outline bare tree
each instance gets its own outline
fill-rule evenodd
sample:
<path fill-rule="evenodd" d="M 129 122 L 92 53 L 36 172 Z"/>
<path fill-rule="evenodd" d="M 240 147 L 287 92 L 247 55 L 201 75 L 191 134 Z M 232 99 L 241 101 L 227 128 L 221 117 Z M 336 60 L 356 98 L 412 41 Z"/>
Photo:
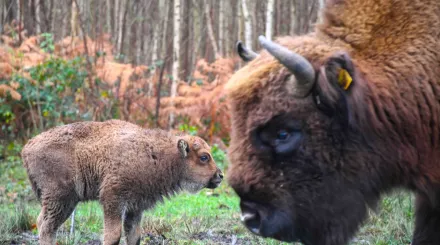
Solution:
<path fill-rule="evenodd" d="M 244 18 L 245 26 L 245 44 L 247 47 L 252 49 L 252 28 L 251 17 L 249 12 L 248 7 L 246 0 L 241 0 L 242 6 L 241 5 L 242 9 Z"/>
<path fill-rule="evenodd" d="M 225 2 L 227 1 L 219 1 L 219 22 L 218 31 L 219 35 L 218 36 L 219 49 L 218 53 L 219 52 L 221 56 L 224 56 L 225 54 L 223 46 L 224 44 L 224 10 Z"/>
<path fill-rule="evenodd" d="M 110 35 L 112 34 L 111 17 L 111 5 L 110 0 L 106 0 L 106 30 Z"/>
<path fill-rule="evenodd" d="M 40 0 L 36 0 L 34 1 L 35 7 L 35 18 L 36 24 L 35 23 L 36 27 L 35 25 L 36 34 L 40 34 L 41 32 L 41 28 L 40 11 Z"/>
<path fill-rule="evenodd" d="M 173 16 L 174 20 L 173 24 L 174 26 L 173 52 L 173 56 L 172 77 L 173 77 L 171 87 L 171 92 L 170 94 L 172 99 L 175 98 L 177 91 L 177 84 L 179 80 L 179 76 L 180 54 L 180 4 L 180 0 L 174 0 L 174 12 Z M 170 129 L 173 126 L 174 122 L 174 114 L 170 112 L 169 124 Z"/>
<path fill-rule="evenodd" d="M 79 28 L 78 21 L 78 17 L 79 13 L 77 7 L 77 5 L 74 0 L 72 0 L 71 5 L 71 36 L 74 37 L 78 36 Z"/>
<path fill-rule="evenodd" d="M 113 40 L 117 41 L 117 35 L 119 26 L 118 25 L 118 21 L 119 17 L 118 15 L 120 11 L 119 10 L 119 9 L 121 5 L 120 0 L 114 0 L 115 4 L 114 5 L 113 11 L 114 9 L 114 14 L 113 18 L 114 24 L 113 36 Z"/>
<path fill-rule="evenodd" d="M 122 3 L 121 2 L 120 11 L 118 14 L 118 28 L 117 47 L 117 54 L 121 54 L 122 50 L 123 39 L 124 29 L 124 22 L 126 10 L 127 5 L 128 5 L 129 1 L 127 1 L 127 4 Z"/>
<path fill-rule="evenodd" d="M 319 0 L 319 8 L 318 13 L 319 11 L 318 17 L 318 21 L 316 22 L 321 22 L 322 20 L 322 10 L 325 6 L 325 0 Z"/>
<path fill-rule="evenodd" d="M 210 39 L 212 47 L 213 47 L 215 58 L 218 58 L 219 54 L 218 53 L 218 49 L 215 38 L 212 26 L 210 13 L 209 8 L 210 8 L 208 0 L 205 0 L 205 14 L 207 21 L 208 35 Z"/>
<path fill-rule="evenodd" d="M 290 35 L 294 35 L 296 31 L 296 12 L 295 3 L 296 2 L 292 1 L 290 6 L 291 8 L 290 10 L 291 14 L 290 12 L 291 22 Z"/>
<path fill-rule="evenodd" d="M 271 40 L 272 38 L 273 20 L 274 5 L 275 1 L 273 0 L 269 0 L 267 4 L 266 19 L 266 31 L 265 35 L 267 39 Z"/>

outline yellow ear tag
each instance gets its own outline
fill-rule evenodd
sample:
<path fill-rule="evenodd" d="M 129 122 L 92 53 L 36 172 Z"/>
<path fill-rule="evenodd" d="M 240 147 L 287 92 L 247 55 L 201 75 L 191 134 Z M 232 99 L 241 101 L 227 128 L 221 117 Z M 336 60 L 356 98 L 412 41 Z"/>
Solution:
<path fill-rule="evenodd" d="M 347 90 L 351 84 L 352 82 L 352 78 L 348 72 L 348 71 L 344 69 L 340 69 L 339 73 L 338 80 L 339 85 L 343 87 L 344 90 Z"/>

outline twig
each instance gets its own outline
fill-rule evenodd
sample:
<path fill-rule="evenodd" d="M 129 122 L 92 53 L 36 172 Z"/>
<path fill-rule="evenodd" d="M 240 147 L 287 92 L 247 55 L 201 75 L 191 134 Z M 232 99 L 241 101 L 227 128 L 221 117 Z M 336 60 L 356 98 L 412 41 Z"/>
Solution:
<path fill-rule="evenodd" d="M 37 123 L 35 118 L 32 112 L 32 106 L 31 102 L 29 98 L 29 95 L 26 84 L 25 86 L 25 90 L 27 94 L 27 100 L 29 108 L 31 119 L 34 126 L 34 130 L 36 131 L 37 127 Z M 38 84 L 37 85 L 38 87 Z"/>
<path fill-rule="evenodd" d="M 74 0 L 78 10 L 78 18 L 80 23 L 80 27 L 83 34 L 83 41 L 86 54 L 87 67 L 89 72 L 88 71 L 89 81 L 89 85 L 92 92 L 93 95 L 94 90 L 95 92 L 94 87 L 92 73 L 92 65 L 89 58 L 89 54 L 86 37 L 86 33 L 84 29 L 83 23 L 81 15 L 82 15 L 77 0 Z"/>
<path fill-rule="evenodd" d="M 40 85 L 38 80 L 36 88 L 37 98 L 37 108 L 39 117 L 40 127 L 39 125 L 40 131 L 41 132 L 43 130 L 44 126 L 43 120 L 43 116 L 41 111 L 40 100 L 40 94 L 39 87 Z"/>
<path fill-rule="evenodd" d="M 74 220 L 75 216 L 75 210 L 77 209 L 74 209 L 71 215 L 71 220 L 70 235 L 72 239 L 74 236 L 74 230 L 75 218 Z"/>
<path fill-rule="evenodd" d="M 234 235 L 232 237 L 231 245 L 235 245 L 237 241 L 237 237 L 238 236 Z"/>
<path fill-rule="evenodd" d="M 157 94 L 156 105 L 155 122 L 155 126 L 158 127 L 159 120 L 159 116 L 160 100 L 160 95 L 162 83 L 163 75 L 165 68 L 167 60 L 167 58 L 165 58 L 161 68 L 158 83 Z"/>

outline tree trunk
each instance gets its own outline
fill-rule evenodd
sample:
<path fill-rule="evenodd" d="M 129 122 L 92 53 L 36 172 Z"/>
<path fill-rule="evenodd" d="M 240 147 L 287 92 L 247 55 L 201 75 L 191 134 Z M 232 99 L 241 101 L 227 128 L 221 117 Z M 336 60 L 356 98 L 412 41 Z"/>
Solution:
<path fill-rule="evenodd" d="M 21 23 L 21 9 L 22 11 L 21 4 L 21 0 L 16 0 L 17 8 L 17 12 L 16 16 L 18 17 L 18 23 Z"/>
<path fill-rule="evenodd" d="M 111 5 L 110 0 L 106 0 L 106 30 L 107 32 L 111 37 L 112 33 L 111 18 Z"/>
<path fill-rule="evenodd" d="M 131 64 L 137 65 L 137 59 L 138 55 L 136 54 L 137 52 L 137 46 L 139 42 L 137 40 L 137 31 L 139 23 L 141 23 L 138 18 L 138 11 L 135 10 L 140 7 L 139 4 L 139 0 L 134 0 L 131 9 L 130 7 L 131 11 L 127 11 L 127 17 L 130 16 L 133 20 L 128 28 L 126 28 L 128 31 L 127 36 L 128 34 L 128 57 Z M 142 12 L 142 8 L 141 8 L 141 14 Z"/>
<path fill-rule="evenodd" d="M 183 9 L 181 10 L 182 14 L 182 28 L 181 26 L 182 33 L 186 33 L 186 35 L 182 35 L 181 40 L 182 45 L 181 46 L 182 51 L 181 60 L 181 68 L 180 77 L 185 81 L 189 81 L 190 62 L 191 50 L 191 45 L 193 41 L 193 29 L 191 28 L 192 24 L 192 15 L 191 10 L 193 9 L 192 4 L 192 0 L 184 0 L 182 5 Z"/>
<path fill-rule="evenodd" d="M 193 10 L 192 15 L 193 23 L 192 21 L 193 36 L 192 40 L 193 40 L 191 52 L 190 64 L 189 73 L 191 77 L 192 77 L 195 64 L 198 57 L 198 54 L 200 50 L 200 44 L 203 37 L 202 33 L 204 33 L 203 25 L 202 24 L 204 15 L 204 11 L 200 12 L 199 8 L 195 7 L 191 9 Z M 194 4 L 193 2 L 193 6 L 198 6 Z"/>
<path fill-rule="evenodd" d="M 265 34 L 267 39 L 271 40 L 272 38 L 273 19 L 274 5 L 275 1 L 273 0 L 269 0 L 267 4 L 266 19 L 266 30 Z M 281 15 L 280 11 L 278 14 Z"/>
<path fill-rule="evenodd" d="M 209 0 L 205 0 L 205 14 L 207 21 L 208 36 L 209 36 L 213 49 L 215 57 L 216 60 L 219 56 L 218 52 L 218 48 L 216 42 L 212 26 L 209 6 Z"/>
<path fill-rule="evenodd" d="M 48 25 L 47 30 L 47 32 L 52 33 L 53 33 L 54 27 L 55 21 L 54 23 L 55 18 L 54 14 L 56 14 L 56 12 L 54 10 L 54 1 L 52 0 L 50 0 L 49 12 L 49 16 L 48 18 L 50 25 Z"/>
<path fill-rule="evenodd" d="M 164 13 L 165 18 L 163 24 L 163 29 L 161 45 L 161 53 L 162 59 L 166 59 L 167 54 L 168 38 L 167 40 L 168 28 L 168 24 L 170 12 L 170 8 L 167 4 L 167 0 L 161 0 L 162 5 L 165 10 L 165 15 Z"/>
<path fill-rule="evenodd" d="M 296 10 L 296 5 L 295 7 L 296 2 L 294 1 L 292 1 L 291 4 L 290 14 L 291 22 L 290 21 L 291 26 L 290 31 L 290 35 L 292 35 L 292 36 L 296 34 L 296 19 L 297 21 L 296 13 L 295 8 Z"/>
<path fill-rule="evenodd" d="M 2 1 L 1 3 L 0 1 L 0 33 L 3 33 L 3 27 L 5 23 L 5 16 L 4 16 L 6 5 L 6 1 Z"/>
<path fill-rule="evenodd" d="M 163 76 L 166 64 L 164 60 L 164 62 L 160 70 L 159 81 L 158 79 L 157 95 L 156 102 L 155 119 L 155 126 L 158 127 L 159 127 L 159 122 L 160 104 L 161 93 L 160 93 L 162 85 Z M 166 12 L 168 12 L 167 10 Z"/>
<path fill-rule="evenodd" d="M 159 29 L 160 25 L 159 24 L 155 26 L 154 25 L 153 45 L 150 65 L 154 65 L 158 58 L 157 56 L 158 52 L 158 42 L 160 38 L 159 31 Z M 153 88 L 153 82 L 151 78 L 148 84 L 147 98 L 152 96 Z M 155 71 L 150 69 L 150 77 L 152 77 L 152 76 L 154 72 Z M 155 20 L 159 23 L 160 23 L 159 20 Z M 146 43 L 143 45 L 147 45 Z M 165 64 L 162 65 L 165 66 Z M 161 11 L 163 10 L 158 10 Z"/>
<path fill-rule="evenodd" d="M 63 16 L 62 21 L 61 30 L 60 39 L 63 39 L 66 35 L 66 31 L 70 30 L 69 29 L 69 22 L 68 20 L 70 16 L 69 17 L 69 13 L 71 15 L 71 11 L 69 11 L 69 7 L 67 6 L 64 7 L 62 4 L 63 11 L 62 9 L 64 17 Z"/>
<path fill-rule="evenodd" d="M 247 0 L 241 0 L 242 6 L 243 15 L 245 24 L 245 46 L 246 46 L 251 49 L 253 48 L 252 45 L 252 27 L 251 18 L 246 1 Z"/>
<path fill-rule="evenodd" d="M 17 0 L 17 8 L 18 24 L 19 28 L 17 29 L 19 30 L 18 33 L 19 43 L 22 43 L 22 35 L 21 35 L 23 23 L 23 9 L 22 0 Z"/>
<path fill-rule="evenodd" d="M 243 21 L 242 8 L 241 1 L 237 1 L 236 4 L 237 2 L 236 8 L 237 6 L 237 18 L 236 22 L 238 23 L 237 34 L 237 40 L 239 40 L 241 41 L 243 37 Z M 241 68 L 242 66 L 242 61 L 243 60 L 239 59 L 238 66 L 238 68 Z M 236 51 L 234 48 L 234 53 L 236 56 Z M 246 43 L 245 44 L 246 46 Z"/>
<path fill-rule="evenodd" d="M 156 16 L 159 18 L 154 21 L 157 23 L 154 27 L 153 46 L 152 50 L 151 63 L 155 65 L 158 59 L 159 47 L 159 41 L 161 40 L 160 29 L 163 29 L 164 31 L 162 34 L 162 48 L 160 54 L 163 61 L 161 72 L 165 69 L 166 63 L 165 64 L 166 48 L 166 35 L 168 23 L 168 6 L 164 0 L 159 0 L 157 7 L 158 7 L 157 12 L 160 13 Z M 153 83 L 152 78 L 148 85 L 148 89 L 147 96 L 150 97 L 153 95 Z M 161 15 L 162 16 L 166 17 L 161 23 L 160 19 Z M 144 39 L 145 43 L 144 42 L 145 48 L 148 44 L 145 38 Z M 150 76 L 153 76 L 153 71 L 150 69 Z M 157 93 L 160 93 L 160 90 L 157 90 Z"/>
<path fill-rule="evenodd" d="M 173 51 L 173 56 L 172 77 L 173 77 L 171 87 L 171 99 L 174 99 L 176 97 L 177 89 L 177 84 L 179 80 L 179 74 L 180 52 L 180 0 L 174 0 L 174 15 L 173 13 L 174 19 L 174 28 Z M 169 128 L 173 128 L 172 127 L 174 123 L 174 114 L 170 112 L 169 124 Z M 174 105 L 173 101 L 171 105 Z"/>
<path fill-rule="evenodd" d="M 318 20 L 317 20 L 320 24 L 321 22 L 323 17 L 322 15 L 322 11 L 325 6 L 325 0 L 319 0 L 319 4 L 318 15 Z"/>
<path fill-rule="evenodd" d="M 118 42 L 117 41 L 118 26 L 119 12 L 119 8 L 121 4 L 120 5 L 120 0 L 115 0 L 114 10 L 114 14 L 113 18 L 114 24 L 113 36 L 112 36 L 114 39 L 114 43 Z"/>
<path fill-rule="evenodd" d="M 40 11 L 40 1 L 42 0 L 35 0 L 34 5 L 35 3 L 35 12 L 36 28 L 36 33 L 37 35 L 41 33 L 41 28 Z"/>
<path fill-rule="evenodd" d="M 77 5 L 76 5 L 74 0 L 72 0 L 71 13 L 71 36 L 74 37 L 78 36 L 78 28 L 79 30 L 78 21 L 78 12 Z"/>
<path fill-rule="evenodd" d="M 143 20 L 138 20 L 136 25 L 137 27 L 135 40 L 136 44 L 135 61 L 138 66 L 141 62 L 141 59 L 140 59 L 142 55 L 141 50 L 142 52 L 142 41 L 141 43 L 142 37 L 142 33 L 144 20 L 142 19 Z M 145 16 L 146 10 L 147 9 L 143 8 L 141 10 L 140 16 L 143 17 Z M 143 38 L 147 39 L 146 37 Z"/>
<path fill-rule="evenodd" d="M 118 14 L 119 19 L 118 22 L 118 30 L 117 47 L 117 54 L 121 54 L 122 52 L 123 39 L 124 29 L 124 22 L 126 10 L 126 5 L 128 5 L 129 1 L 127 1 L 127 4 L 125 4 L 121 3 L 120 10 L 120 11 Z"/>
<path fill-rule="evenodd" d="M 219 46 L 219 53 L 222 57 L 223 56 L 225 55 L 225 51 L 223 46 L 224 42 L 224 20 L 224 11 L 225 1 L 219 1 L 219 28 L 218 32 Z"/>

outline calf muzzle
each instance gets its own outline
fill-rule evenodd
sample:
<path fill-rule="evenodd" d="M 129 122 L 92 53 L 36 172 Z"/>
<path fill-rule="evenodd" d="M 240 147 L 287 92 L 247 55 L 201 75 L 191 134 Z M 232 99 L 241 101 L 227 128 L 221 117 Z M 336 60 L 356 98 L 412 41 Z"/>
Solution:
<path fill-rule="evenodd" d="M 221 183 L 223 179 L 223 175 L 222 171 L 218 169 L 216 173 L 214 175 L 210 180 L 206 188 L 213 189 L 219 186 Z"/>

